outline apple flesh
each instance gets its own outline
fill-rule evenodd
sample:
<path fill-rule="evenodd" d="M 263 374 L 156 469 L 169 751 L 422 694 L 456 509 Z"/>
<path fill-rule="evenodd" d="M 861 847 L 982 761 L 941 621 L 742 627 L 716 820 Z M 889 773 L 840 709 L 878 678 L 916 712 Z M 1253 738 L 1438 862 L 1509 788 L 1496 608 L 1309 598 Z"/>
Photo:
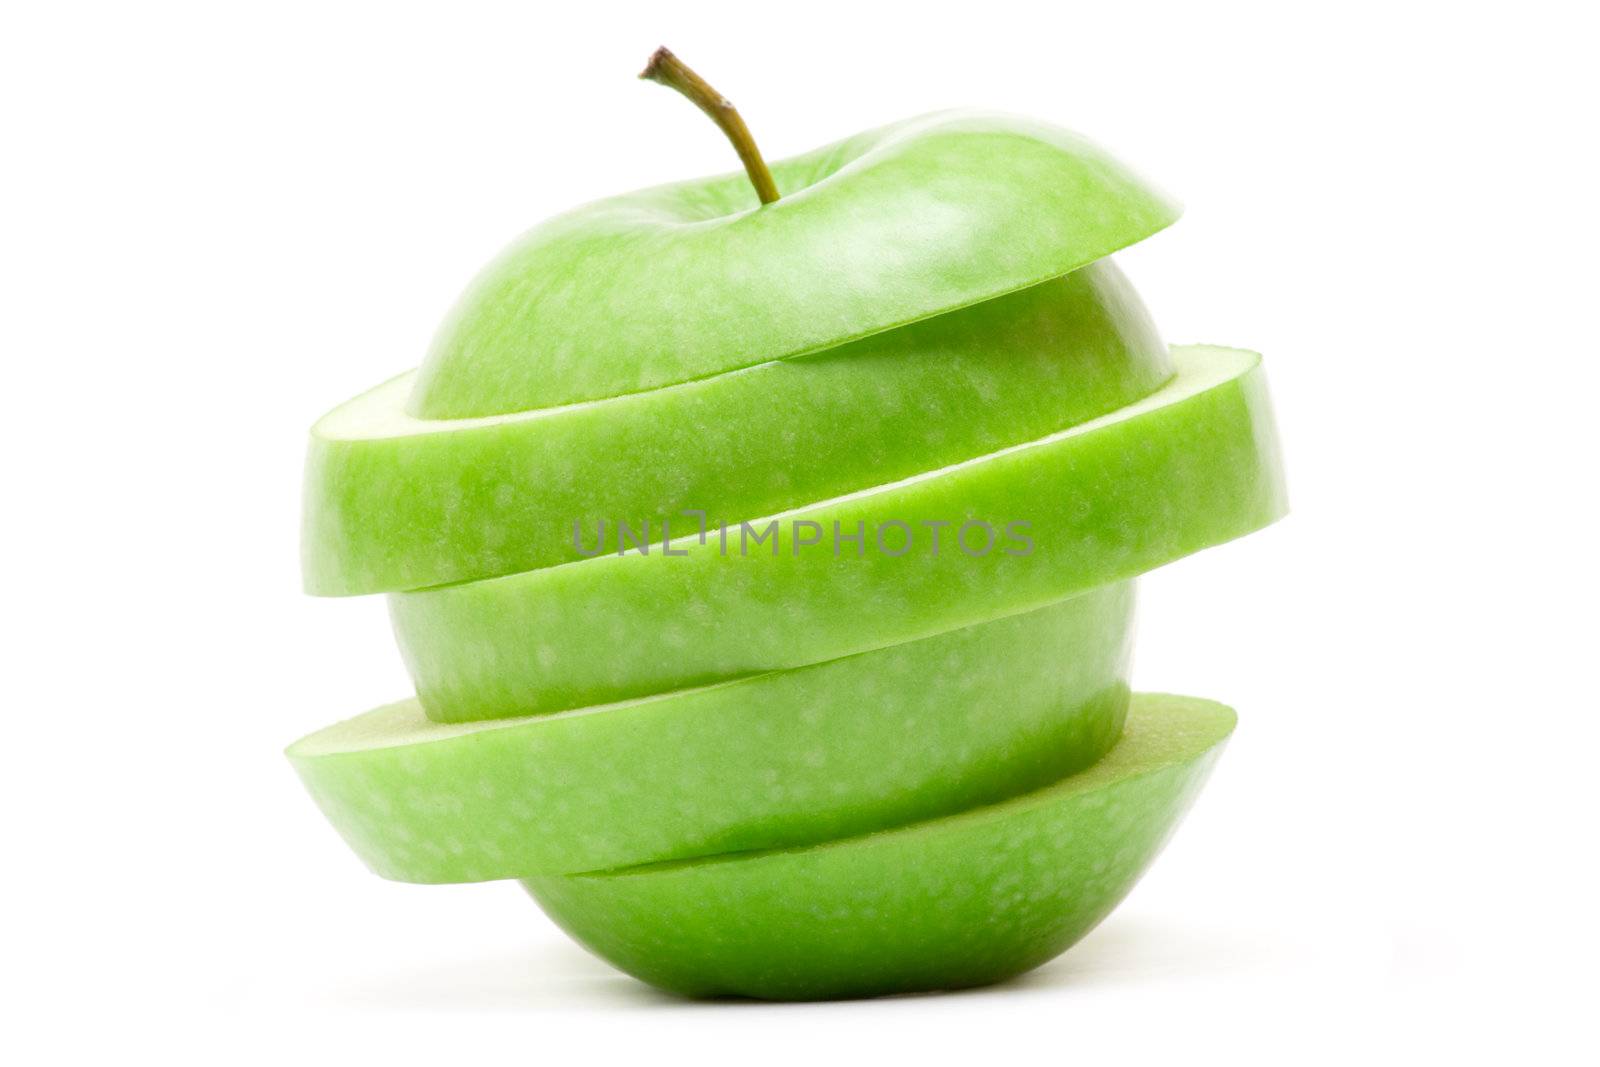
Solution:
<path fill-rule="evenodd" d="M 890 529 L 892 555 L 872 544 L 857 559 L 836 541 L 793 551 L 787 533 L 773 552 L 744 545 L 687 540 L 680 556 L 612 555 L 495 579 L 391 596 L 396 634 L 423 706 L 435 721 L 463 721 L 556 711 L 819 662 L 1028 610 L 1147 570 L 1262 527 L 1282 515 L 1285 504 L 1275 433 L 1257 355 L 1233 349 L 1175 348 L 1175 379 L 1145 399 L 1063 432 L 902 481 L 819 503 L 780 517 L 780 535 L 796 520 L 814 521 L 823 532 Z M 977 557 L 956 547 L 954 525 L 966 520 L 987 521 L 996 529 L 1026 520 L 1034 550 L 1023 556 L 1016 541 Z"/>
<path fill-rule="evenodd" d="M 449 725 L 429 722 L 414 700 L 391 705 L 308 736 L 287 753 L 324 814 L 372 869 L 386 877 L 413 882 L 461 882 L 602 869 L 697 856 L 816 843 L 931 818 L 1038 788 L 1092 763 L 1114 744 L 1126 709 L 1132 583 L 1121 583 L 1026 614 L 817 665 L 617 705 L 525 719 Z"/>
<path fill-rule="evenodd" d="M 925 116 L 861 134 L 771 166 L 783 198 L 760 209 L 744 174 L 684 182 L 603 200 L 544 222 L 511 246 L 473 282 L 438 332 L 409 400 L 412 413 L 432 420 L 524 411 L 648 390 L 823 349 L 1068 274 L 1157 232 L 1179 216 L 1176 205 L 1098 148 L 1068 131 L 1019 117 L 956 111 Z"/>
<path fill-rule="evenodd" d="M 1132 700 L 1123 739 L 1092 767 L 1032 793 L 959 814 L 822 845 L 579 875 L 529 877 L 523 884 L 552 918 L 586 947 L 624 971 L 667 991 L 693 996 L 739 996 L 781 1000 L 857 997 L 983 985 L 1018 975 L 1053 958 L 1088 932 L 1127 894 L 1191 804 L 1235 725 L 1231 708 L 1195 698 L 1138 694 Z"/>
<path fill-rule="evenodd" d="M 403 406 L 415 376 L 402 376 L 336 409 L 314 427 L 306 469 L 302 544 L 306 587 L 313 593 L 335 595 L 408 590 L 529 570 L 579 559 L 602 539 L 618 542 L 622 523 L 645 540 L 698 527 L 697 508 L 712 525 L 767 515 L 1017 444 L 1117 409 L 1151 393 L 1171 377 L 1171 361 L 1136 293 L 1113 264 L 1103 261 L 1042 285 L 832 350 L 611 400 L 477 419 L 429 420 L 409 416 Z"/>

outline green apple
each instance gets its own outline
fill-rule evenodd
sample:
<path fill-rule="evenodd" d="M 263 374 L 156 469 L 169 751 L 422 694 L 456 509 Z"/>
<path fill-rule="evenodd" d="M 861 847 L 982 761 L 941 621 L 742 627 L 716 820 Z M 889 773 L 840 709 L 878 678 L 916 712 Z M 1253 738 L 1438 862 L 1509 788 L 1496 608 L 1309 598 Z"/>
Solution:
<path fill-rule="evenodd" d="M 645 541 L 697 525 L 696 508 L 713 524 L 771 514 L 1014 445 L 1115 409 L 1149 394 L 1171 376 L 1170 360 L 1134 291 L 1108 260 L 1042 285 L 821 353 L 604 401 L 478 419 L 422 420 L 404 411 L 414 374 L 396 379 L 336 409 L 314 427 L 305 480 L 303 555 L 306 586 L 313 593 L 337 595 L 406 590 L 529 570 L 577 559 L 601 539 L 620 540 L 622 523 Z"/>
<path fill-rule="evenodd" d="M 761 207 L 743 173 L 680 183 L 603 200 L 549 220 L 519 239 L 471 284 L 436 336 L 409 400 L 412 414 L 434 420 L 523 411 L 647 390 L 822 349 L 1056 278 L 1141 240 L 1176 220 L 1176 206 L 1112 158 L 1072 133 L 1027 119 L 976 113 L 942 113 L 894 124 L 773 164 L 781 199 Z"/>
<path fill-rule="evenodd" d="M 1230 708 L 1194 698 L 1142 695 L 1133 698 L 1123 739 L 1094 766 L 1038 791 L 952 816 L 808 848 L 778 850 L 580 875 L 531 877 L 523 883 L 552 918 L 594 953 L 646 982 L 676 993 L 698 996 L 732 995 L 785 1000 L 851 997 L 974 986 L 1002 980 L 1047 962 L 1092 929 L 1125 896 L 1165 841 L 1203 783 L 1236 721 Z"/>
<path fill-rule="evenodd" d="M 1132 584 L 1122 582 L 1044 609 L 818 665 L 603 707 L 531 718 L 463 724 L 433 724 L 413 700 L 391 705 L 301 739 L 287 753 L 323 812 L 370 867 L 385 877 L 418 882 L 457 882 L 603 869 L 688 857 L 815 843 L 931 818 L 1037 788 L 1094 762 L 1116 741 L 1126 706 Z"/>
<path fill-rule="evenodd" d="M 675 993 L 805 999 L 962 987 L 1000 980 L 1043 963 L 1091 929 L 1129 890 L 1195 796 L 1235 722 L 1230 708 L 1186 697 L 1127 695 L 1132 580 L 1144 571 L 1267 525 L 1286 509 L 1277 441 L 1257 355 L 1207 346 L 1165 350 L 1132 290 L 1106 257 L 1172 223 L 1176 206 L 1081 138 L 1030 120 L 975 113 L 937 114 L 871 131 L 768 168 L 733 106 L 663 48 L 642 75 L 682 91 L 729 135 L 747 174 L 680 183 L 599 201 L 541 224 L 474 280 L 441 328 L 422 366 L 342 406 L 316 425 L 307 469 L 304 556 L 307 589 L 326 595 L 384 592 L 417 695 L 303 738 L 288 754 L 326 816 L 380 875 L 422 883 L 515 878 L 578 940 L 630 973 Z"/>
<path fill-rule="evenodd" d="M 1252 353 L 1214 348 L 1174 349 L 1176 377 L 1142 401 L 1056 434 L 904 480 L 806 507 L 751 527 L 781 537 L 753 548 L 741 527 L 725 545 L 717 535 L 676 545 L 679 555 L 614 554 L 505 577 L 391 596 L 396 635 L 429 718 L 459 721 L 556 711 L 818 662 L 1027 610 L 1143 571 L 1264 526 L 1281 515 L 1285 505 L 1275 434 L 1258 357 Z M 970 520 L 1009 534 L 1016 522 L 1028 522 L 1029 552 L 1014 536 L 977 556 L 957 545 L 958 528 Z M 823 543 L 803 548 L 789 539 L 797 521 L 813 523 Z M 835 527 L 846 535 L 863 530 L 869 543 L 858 548 L 830 538 Z M 973 531 L 970 552 L 983 548 L 983 533 Z"/>

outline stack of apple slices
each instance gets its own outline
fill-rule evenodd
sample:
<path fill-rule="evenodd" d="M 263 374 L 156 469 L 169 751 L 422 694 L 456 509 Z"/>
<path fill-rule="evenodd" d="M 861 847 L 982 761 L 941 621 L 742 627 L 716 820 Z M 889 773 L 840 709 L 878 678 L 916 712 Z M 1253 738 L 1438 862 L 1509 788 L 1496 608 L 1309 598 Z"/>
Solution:
<path fill-rule="evenodd" d="M 966 986 L 1001 980 L 1052 958 L 1098 922 L 1126 893 L 1184 811 L 1234 724 L 1232 711 L 1202 699 L 1128 694 L 1133 578 L 1146 570 L 1269 524 L 1285 509 L 1277 449 L 1258 356 L 1214 347 L 1166 349 L 1110 254 L 1170 224 L 1175 207 L 1075 135 L 1013 117 L 935 114 L 868 133 L 773 166 L 782 199 L 758 208 L 741 175 L 621 195 L 557 217 L 524 236 L 474 283 L 445 324 L 425 365 L 338 408 L 315 426 L 307 474 L 304 571 L 313 594 L 390 593 L 395 630 L 418 695 L 303 738 L 288 754 L 327 817 L 379 875 L 428 884 L 520 878 L 550 915 L 590 949 L 643 980 L 684 994 L 819 998 Z"/>

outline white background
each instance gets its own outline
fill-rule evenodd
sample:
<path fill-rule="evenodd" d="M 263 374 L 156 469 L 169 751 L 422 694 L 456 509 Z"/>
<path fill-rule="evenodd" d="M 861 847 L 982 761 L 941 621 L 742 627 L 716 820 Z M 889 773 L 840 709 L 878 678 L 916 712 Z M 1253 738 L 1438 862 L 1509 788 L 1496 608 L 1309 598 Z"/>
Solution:
<path fill-rule="evenodd" d="M 1595 33 L 1575 4 L 827 4 L 439 4 L 14 4 L 0 16 L 0 422 L 5 456 L 4 881 L 0 1042 L 31 1045 L 18 1064 L 145 1047 L 170 1062 L 489 1062 L 1044 1059 L 1090 1063 L 1303 1062 L 1346 1056 L 1393 1063 L 1463 1051 L 1559 1063 L 1591 1058 L 1596 940 L 1596 392 L 1597 199 Z M 970 994 L 810 1007 L 684 1004 L 652 993 L 572 948 L 512 884 L 411 888 L 369 876 L 322 821 L 279 753 L 296 735 L 406 692 L 381 600 L 317 601 L 299 595 L 296 536 L 303 433 L 321 410 L 417 361 L 436 322 L 467 278 L 506 240 L 544 215 L 603 194 L 733 167 L 727 145 L 683 100 L 632 75 L 664 41 L 735 99 L 771 158 L 921 111 L 970 103 L 1024 112 L 1084 131 L 1133 162 L 1189 205 L 1181 223 L 1120 257 L 1172 341 L 1212 341 L 1264 350 L 1285 436 L 1295 514 L 1279 526 L 1146 579 L 1137 683 L 1227 699 L 1241 711 L 1239 734 L 1188 824 L 1124 907 L 1072 953 L 1012 986 Z"/>

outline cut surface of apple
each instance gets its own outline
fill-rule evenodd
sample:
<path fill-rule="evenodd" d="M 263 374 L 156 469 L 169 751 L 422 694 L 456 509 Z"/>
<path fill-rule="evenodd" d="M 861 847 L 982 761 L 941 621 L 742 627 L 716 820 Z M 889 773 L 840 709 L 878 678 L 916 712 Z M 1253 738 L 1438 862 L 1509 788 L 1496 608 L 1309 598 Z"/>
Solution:
<path fill-rule="evenodd" d="M 662 989 L 693 996 L 735 995 L 768 999 L 821 999 L 968 987 L 1002 980 L 1047 962 L 1086 934 L 1124 897 L 1159 850 L 1202 785 L 1235 723 L 1231 709 L 1209 701 L 1176 696 L 1135 694 L 1122 739 L 1094 766 L 1034 792 L 985 807 L 892 830 L 808 847 L 588 874 L 529 878 L 523 883 L 551 917 L 590 950 L 628 973 Z"/>
<path fill-rule="evenodd" d="M 472 283 L 439 331 L 415 384 L 409 410 L 429 419 L 486 416 L 634 393 L 831 347 L 1063 275 L 1154 234 L 1177 219 L 1177 206 L 1122 165 L 1077 135 L 1027 118 L 956 111 L 925 116 L 867 132 L 771 166 L 783 198 L 760 208 L 744 173 L 653 188 L 593 203 L 542 223 L 511 246 Z"/>
<path fill-rule="evenodd" d="M 416 419 L 403 409 L 415 375 L 393 380 L 336 409 L 314 427 L 306 468 L 302 539 L 303 571 L 308 592 L 333 595 L 409 590 L 524 571 L 570 561 L 621 542 L 623 523 L 637 540 L 766 515 L 1017 444 L 1122 407 L 1154 391 L 1172 376 L 1170 357 L 1132 288 L 1112 263 L 1105 260 L 1039 286 L 810 356 L 775 362 L 611 400 L 477 419 Z"/>
<path fill-rule="evenodd" d="M 414 700 L 391 705 L 310 735 L 287 753 L 326 816 L 370 867 L 385 877 L 418 882 L 461 882 L 578 871 L 817 842 L 930 818 L 1035 789 L 1094 762 L 1116 741 L 1126 707 L 1132 583 L 1121 583 L 1029 613 L 824 664 L 621 704 L 529 719 L 446 725 L 429 722 Z"/>
<path fill-rule="evenodd" d="M 1258 355 L 1234 350 L 1192 346 L 1173 350 L 1176 376 L 1146 399 L 1056 434 L 902 481 L 812 505 L 776 518 L 778 539 L 752 549 L 740 528 L 731 542 L 686 540 L 679 555 L 612 555 L 494 579 L 390 596 L 396 634 L 425 710 L 435 721 L 461 721 L 563 710 L 829 660 L 1035 608 L 1125 578 L 1268 525 L 1286 508 L 1277 445 Z M 811 522 L 821 534 L 866 532 L 861 548 L 834 540 L 803 548 L 790 544 L 796 520 Z M 963 550 L 956 535 L 967 522 L 987 522 L 996 535 L 985 554 L 976 530 Z M 1030 552 L 1007 529 L 1026 522 Z"/>

